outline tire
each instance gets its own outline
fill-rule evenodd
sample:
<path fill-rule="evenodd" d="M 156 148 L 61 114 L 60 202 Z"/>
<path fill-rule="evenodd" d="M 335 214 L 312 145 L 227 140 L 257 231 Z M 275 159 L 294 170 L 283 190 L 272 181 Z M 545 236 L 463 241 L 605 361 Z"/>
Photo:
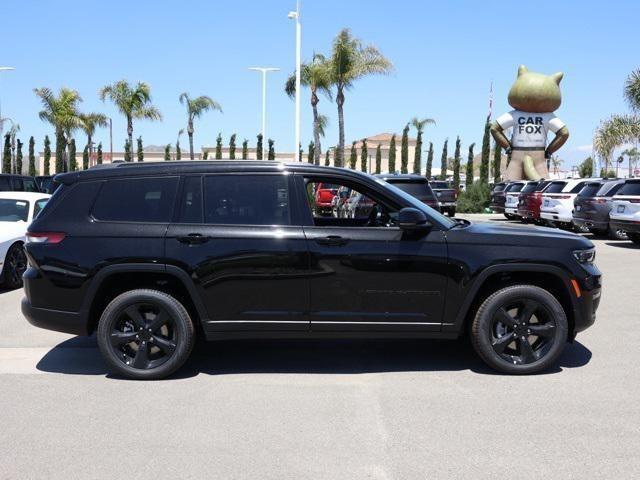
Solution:
<path fill-rule="evenodd" d="M 14 290 L 22 287 L 23 283 L 22 276 L 27 266 L 27 260 L 23 245 L 20 243 L 14 243 L 8 250 L 5 259 L 3 268 L 2 281 L 3 285 L 8 289 Z"/>
<path fill-rule="evenodd" d="M 640 234 L 638 233 L 629 233 L 628 231 L 627 235 L 628 239 L 637 245 L 640 245 Z"/>
<path fill-rule="evenodd" d="M 568 336 L 568 324 L 565 312 L 560 304 L 552 294 L 542 288 L 531 285 L 515 285 L 498 290 L 485 299 L 478 309 L 471 328 L 471 338 L 474 349 L 487 365 L 498 371 L 509 374 L 534 374 L 545 370 L 554 364 L 562 352 Z M 531 316 L 526 311 L 534 311 Z M 540 332 L 539 336 L 531 332 Z M 531 322 L 535 316 L 536 322 Z"/>
<path fill-rule="evenodd" d="M 587 233 L 589 232 L 589 228 L 585 225 L 580 225 L 573 223 L 571 225 L 571 230 L 572 230 L 576 233 Z"/>
<path fill-rule="evenodd" d="M 456 208 L 454 207 L 455 208 L 450 208 L 448 212 L 449 217 L 455 217 L 456 213 Z"/>
<path fill-rule="evenodd" d="M 152 380 L 165 378 L 180 368 L 190 356 L 194 342 L 194 328 L 191 318 L 183 305 L 170 295 L 156 290 L 139 289 L 125 292 L 113 299 L 102 313 L 97 330 L 97 340 L 100 351 L 106 363 L 113 372 L 131 379 Z"/>
<path fill-rule="evenodd" d="M 505 218 L 509 220 L 514 220 L 515 217 L 512 214 L 504 213 Z"/>
<path fill-rule="evenodd" d="M 627 240 L 629 239 L 628 235 L 626 231 L 609 226 L 608 233 L 609 237 L 614 240 Z"/>

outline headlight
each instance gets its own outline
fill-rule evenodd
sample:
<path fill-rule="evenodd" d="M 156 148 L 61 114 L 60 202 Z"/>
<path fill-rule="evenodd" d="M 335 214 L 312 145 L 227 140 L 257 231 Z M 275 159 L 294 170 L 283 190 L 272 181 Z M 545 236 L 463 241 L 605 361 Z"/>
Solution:
<path fill-rule="evenodd" d="M 595 258 L 595 247 L 590 249 L 578 250 L 573 251 L 573 255 L 579 263 L 585 264 L 588 263 L 593 263 Z"/>

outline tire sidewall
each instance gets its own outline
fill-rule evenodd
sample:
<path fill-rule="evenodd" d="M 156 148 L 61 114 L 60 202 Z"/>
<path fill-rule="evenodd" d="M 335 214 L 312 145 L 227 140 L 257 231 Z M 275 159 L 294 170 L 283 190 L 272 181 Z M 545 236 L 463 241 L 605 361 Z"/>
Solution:
<path fill-rule="evenodd" d="M 2 280 L 5 287 L 12 290 L 20 288 L 24 285 L 21 278 L 21 276 L 16 283 L 13 282 L 11 277 L 13 272 L 9 269 L 8 260 L 13 253 L 17 249 L 24 249 L 23 245 L 19 243 L 15 243 L 11 245 L 7 251 L 3 267 L 3 276 Z M 26 254 L 25 256 L 25 262 L 26 260 Z"/>
<path fill-rule="evenodd" d="M 194 341 L 194 330 L 192 321 L 185 307 L 173 297 L 163 292 L 152 290 L 141 290 L 128 291 L 119 295 L 109 303 L 103 312 L 98 325 L 97 338 L 99 348 L 104 359 L 112 371 L 125 377 L 135 379 L 161 379 L 170 375 L 183 365 L 190 355 Z M 115 323 L 124 309 L 135 303 L 148 303 L 154 305 L 160 305 L 167 310 L 173 321 L 173 326 L 176 331 L 176 349 L 168 360 L 155 368 L 144 370 L 134 368 L 123 363 L 116 355 L 110 345 L 110 336 Z"/>
<path fill-rule="evenodd" d="M 504 288 L 492 294 L 483 302 L 478 310 L 472 326 L 472 342 L 476 351 L 487 364 L 498 371 L 511 374 L 529 374 L 538 373 L 547 369 L 554 364 L 562 352 L 566 343 L 568 332 L 568 323 L 566 315 L 561 305 L 551 293 L 539 287 L 530 285 L 517 285 Z M 491 344 L 492 334 L 492 322 L 495 312 L 504 305 L 522 299 L 530 299 L 538 302 L 545 306 L 553 317 L 556 325 L 556 331 L 553 344 L 544 357 L 530 364 L 522 365 L 515 365 L 506 361 L 495 352 Z"/>

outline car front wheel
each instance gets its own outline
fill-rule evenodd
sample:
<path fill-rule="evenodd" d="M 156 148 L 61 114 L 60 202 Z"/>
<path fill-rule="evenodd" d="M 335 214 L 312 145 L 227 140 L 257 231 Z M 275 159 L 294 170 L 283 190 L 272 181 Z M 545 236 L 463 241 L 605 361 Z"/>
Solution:
<path fill-rule="evenodd" d="M 97 332 L 98 346 L 105 361 L 113 371 L 128 378 L 137 379 L 160 379 L 169 376 L 184 364 L 191 352 L 194 341 L 194 328 L 190 317 L 184 306 L 173 297 L 163 292 L 153 290 L 139 289 L 125 292 L 113 299 L 105 309 L 100 319 Z"/>
<path fill-rule="evenodd" d="M 11 289 L 16 289 L 22 287 L 23 283 L 22 276 L 27 267 L 27 260 L 23 245 L 20 243 L 14 243 L 7 252 L 5 259 L 3 270 L 3 283 L 6 288 Z"/>
<path fill-rule="evenodd" d="M 567 340 L 568 326 L 566 315 L 561 305 L 551 293 L 539 287 L 531 285 L 516 285 L 501 289 L 488 297 L 479 307 L 472 325 L 472 343 L 479 356 L 490 366 L 499 371 L 510 374 L 531 374 L 544 371 L 554 364 L 561 353 Z"/>

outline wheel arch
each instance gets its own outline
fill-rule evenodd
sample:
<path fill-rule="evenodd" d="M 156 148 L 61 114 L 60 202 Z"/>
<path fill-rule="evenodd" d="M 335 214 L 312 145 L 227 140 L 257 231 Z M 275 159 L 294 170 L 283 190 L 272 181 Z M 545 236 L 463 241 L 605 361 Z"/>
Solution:
<path fill-rule="evenodd" d="M 149 288 L 165 292 L 173 296 L 184 305 L 194 321 L 194 325 L 198 328 L 208 317 L 206 310 L 192 280 L 185 271 L 175 266 L 160 264 L 124 264 L 106 266 L 98 272 L 93 279 L 86 294 L 81 312 L 87 320 L 87 331 L 90 335 L 96 328 L 102 311 L 111 300 L 121 293 L 134 289 Z"/>
<path fill-rule="evenodd" d="M 570 339 L 573 339 L 573 334 L 575 327 L 575 320 L 579 306 L 572 289 L 571 278 L 565 271 L 558 267 L 550 265 L 516 264 L 508 264 L 506 265 L 494 265 L 481 272 L 468 292 L 464 301 L 456 316 L 455 327 L 460 333 L 464 333 L 473 320 L 474 315 L 481 303 L 492 293 L 499 289 L 516 284 L 528 284 L 538 286 L 552 293 L 561 304 L 566 314 L 569 325 Z"/>

